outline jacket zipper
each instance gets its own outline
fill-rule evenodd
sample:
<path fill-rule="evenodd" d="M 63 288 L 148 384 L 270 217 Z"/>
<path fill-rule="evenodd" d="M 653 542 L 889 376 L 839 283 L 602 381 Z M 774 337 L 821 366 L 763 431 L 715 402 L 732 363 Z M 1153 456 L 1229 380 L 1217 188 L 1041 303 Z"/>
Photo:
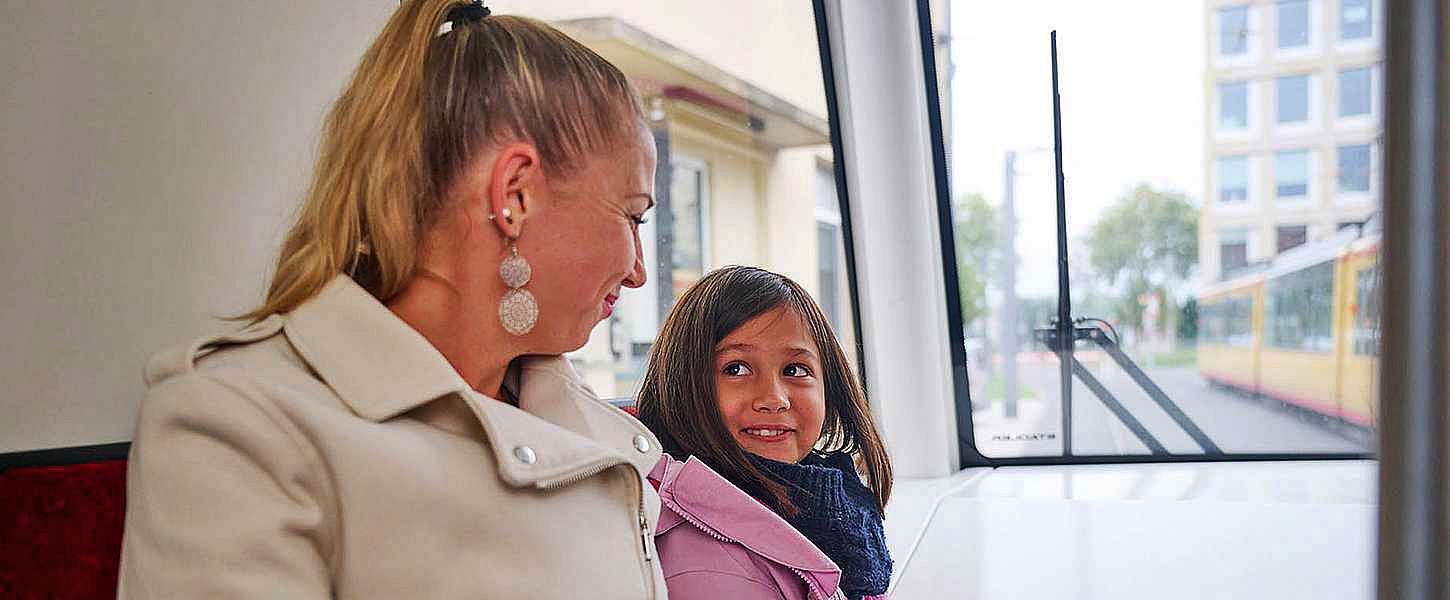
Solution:
<path fill-rule="evenodd" d="M 687 522 L 705 534 L 721 542 L 739 544 L 737 540 L 725 536 L 702 524 L 686 511 L 670 508 Z M 835 597 L 828 598 L 823 591 L 818 588 L 813 579 L 807 576 L 803 571 L 783 564 L 806 584 L 812 598 L 816 598 L 820 600 L 830 600 Z"/>
<path fill-rule="evenodd" d="M 636 470 L 634 479 L 636 487 L 638 531 L 642 554 L 644 587 L 649 593 L 648 598 L 656 598 L 658 594 L 651 565 L 653 558 L 649 548 L 649 532 L 643 486 L 643 479 Z M 605 458 L 590 466 L 567 477 L 538 483 L 537 486 L 542 489 L 556 489 L 580 482 L 615 466 L 628 465 L 633 468 L 632 463 L 620 460 L 612 460 Z"/>

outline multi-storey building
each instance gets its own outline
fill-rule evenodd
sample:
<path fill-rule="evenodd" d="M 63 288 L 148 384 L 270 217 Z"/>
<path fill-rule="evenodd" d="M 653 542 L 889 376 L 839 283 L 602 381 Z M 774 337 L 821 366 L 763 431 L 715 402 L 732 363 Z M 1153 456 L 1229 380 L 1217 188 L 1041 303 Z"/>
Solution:
<path fill-rule="evenodd" d="M 1200 267 L 1206 281 L 1216 281 L 1245 266 L 1267 260 L 1282 251 L 1363 222 L 1378 210 L 1382 198 L 1379 181 L 1381 155 L 1384 19 L 1383 0 L 1208 0 L 1205 4 L 1206 17 L 1204 198 L 1200 222 Z"/>

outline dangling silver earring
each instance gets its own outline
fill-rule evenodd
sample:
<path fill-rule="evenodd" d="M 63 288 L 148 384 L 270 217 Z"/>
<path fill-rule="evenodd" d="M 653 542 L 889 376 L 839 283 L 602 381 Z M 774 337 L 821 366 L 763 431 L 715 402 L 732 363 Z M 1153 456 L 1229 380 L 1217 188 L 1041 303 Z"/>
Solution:
<path fill-rule="evenodd" d="M 500 276 L 509 289 L 504 295 L 499 305 L 499 316 L 505 330 L 512 335 L 519 336 L 527 334 L 537 322 L 539 310 L 533 294 L 521 288 L 530 281 L 532 272 L 529 264 L 518 252 L 516 240 L 510 240 L 510 255 L 500 265 Z"/>

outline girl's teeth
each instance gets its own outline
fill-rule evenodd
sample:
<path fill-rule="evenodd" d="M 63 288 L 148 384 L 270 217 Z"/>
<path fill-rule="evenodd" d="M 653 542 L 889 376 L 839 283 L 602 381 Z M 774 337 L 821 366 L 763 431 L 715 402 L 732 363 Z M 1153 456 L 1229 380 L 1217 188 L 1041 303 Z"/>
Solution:
<path fill-rule="evenodd" d="M 764 437 L 772 437 L 784 433 L 784 431 L 782 430 L 749 429 L 747 433 Z"/>

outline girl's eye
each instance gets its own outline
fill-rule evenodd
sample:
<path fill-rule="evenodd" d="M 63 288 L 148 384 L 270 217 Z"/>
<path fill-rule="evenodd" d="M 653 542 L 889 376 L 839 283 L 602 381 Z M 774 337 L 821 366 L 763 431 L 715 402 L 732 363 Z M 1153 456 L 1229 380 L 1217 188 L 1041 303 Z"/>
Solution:
<path fill-rule="evenodd" d="M 752 372 L 747 364 L 740 362 L 733 362 L 722 368 L 722 373 L 728 376 L 743 376 L 750 375 Z"/>
<path fill-rule="evenodd" d="M 788 377 L 810 377 L 812 374 L 809 368 L 802 364 L 796 363 L 787 366 L 784 371 L 784 374 Z"/>

